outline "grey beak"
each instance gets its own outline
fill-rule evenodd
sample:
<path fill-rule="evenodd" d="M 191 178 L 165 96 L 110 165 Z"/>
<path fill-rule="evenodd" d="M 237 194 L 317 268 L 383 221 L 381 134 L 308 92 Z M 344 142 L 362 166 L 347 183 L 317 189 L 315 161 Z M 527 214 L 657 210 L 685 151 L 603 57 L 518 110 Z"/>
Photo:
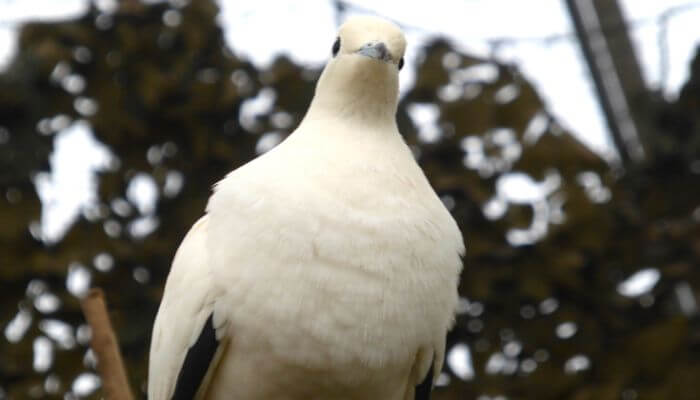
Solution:
<path fill-rule="evenodd" d="M 391 54 L 385 44 L 381 42 L 371 42 L 364 45 L 358 50 L 355 52 L 358 54 L 382 61 L 388 62 L 392 60 Z"/>

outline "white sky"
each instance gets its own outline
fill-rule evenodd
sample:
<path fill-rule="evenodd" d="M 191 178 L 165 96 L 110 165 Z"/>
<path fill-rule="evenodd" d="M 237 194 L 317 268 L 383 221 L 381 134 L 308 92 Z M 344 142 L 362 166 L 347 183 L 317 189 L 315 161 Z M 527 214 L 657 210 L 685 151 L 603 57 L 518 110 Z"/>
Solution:
<path fill-rule="evenodd" d="M 543 97 L 549 110 L 582 141 L 601 154 L 607 154 L 611 151 L 610 139 L 596 100 L 586 67 L 574 39 L 565 38 L 548 42 L 528 39 L 562 35 L 573 31 L 563 0 L 520 1 L 516 0 L 489 0 L 410 2 L 394 0 L 355 0 L 348 2 L 390 18 L 405 26 L 408 41 L 407 64 L 414 62 L 419 46 L 437 35 L 447 37 L 460 49 L 470 54 L 515 63 Z M 278 54 L 285 53 L 297 62 L 320 67 L 328 57 L 335 37 L 336 15 L 329 0 L 218 0 L 222 10 L 218 18 L 229 44 L 236 53 L 264 67 Z M 620 0 L 628 20 L 634 22 L 632 33 L 648 86 L 662 90 L 667 97 L 673 98 L 687 78 L 689 63 L 700 40 L 700 0 Z M 0 72 L 16 51 L 16 24 L 30 20 L 57 20 L 79 16 L 87 9 L 89 0 L 0 0 Z M 668 72 L 664 78 L 661 74 L 657 19 L 667 9 L 688 4 L 697 6 L 668 19 Z M 52 202 L 67 203 L 56 208 L 78 208 L 93 199 L 95 194 L 57 188 L 52 189 Z M 55 160 L 66 159 L 66 165 L 55 163 L 52 175 L 67 176 L 62 170 L 95 169 L 94 158 L 53 155 Z M 84 138 L 82 146 L 99 151 L 84 128 L 72 130 Z M 410 65 L 402 71 L 402 85 L 404 89 L 413 81 Z M 500 38 L 518 39 L 494 50 L 488 43 Z M 113 8 L 117 0 L 97 0 L 97 6 L 103 10 Z M 57 147 L 56 152 L 65 151 L 69 154 L 83 151 L 77 143 L 73 148 Z M 73 174 L 78 179 L 89 179 L 90 174 Z M 345 17 L 359 12 L 351 7 Z M 74 183 L 80 187 L 92 187 L 88 183 Z"/>

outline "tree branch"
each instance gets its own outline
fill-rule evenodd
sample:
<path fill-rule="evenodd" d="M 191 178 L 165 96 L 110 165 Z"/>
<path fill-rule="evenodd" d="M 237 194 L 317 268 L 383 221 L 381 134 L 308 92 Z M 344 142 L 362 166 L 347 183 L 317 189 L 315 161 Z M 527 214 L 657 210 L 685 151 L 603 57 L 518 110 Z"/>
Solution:
<path fill-rule="evenodd" d="M 83 313 L 92 331 L 91 347 L 97 357 L 97 367 L 102 380 L 104 395 L 107 400 L 134 400 L 126 375 L 123 360 L 118 345 L 107 311 L 103 291 L 97 288 L 92 288 L 81 302 Z"/>

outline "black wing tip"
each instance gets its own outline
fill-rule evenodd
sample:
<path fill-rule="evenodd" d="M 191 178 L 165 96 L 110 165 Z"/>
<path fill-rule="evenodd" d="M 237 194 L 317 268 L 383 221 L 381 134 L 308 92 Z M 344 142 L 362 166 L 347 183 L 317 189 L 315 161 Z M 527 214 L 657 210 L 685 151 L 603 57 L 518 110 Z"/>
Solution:
<path fill-rule="evenodd" d="M 415 391 L 415 400 L 430 400 L 432 388 L 433 384 L 434 366 L 434 361 L 433 361 L 425 378 L 420 384 L 416 386 Z"/>
<path fill-rule="evenodd" d="M 220 342 L 216 338 L 216 332 L 213 323 L 213 314 L 208 317 L 196 342 L 188 349 L 185 359 L 178 375 L 176 384 L 172 400 L 190 400 L 194 398 L 197 393 L 214 357 Z"/>

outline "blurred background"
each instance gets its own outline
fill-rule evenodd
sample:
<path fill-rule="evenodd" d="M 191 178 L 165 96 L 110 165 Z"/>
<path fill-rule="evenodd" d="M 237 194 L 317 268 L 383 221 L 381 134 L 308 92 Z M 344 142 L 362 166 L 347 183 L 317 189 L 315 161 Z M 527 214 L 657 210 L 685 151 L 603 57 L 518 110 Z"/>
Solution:
<path fill-rule="evenodd" d="M 433 398 L 493 400 L 518 399 L 697 399 L 700 370 L 700 330 L 697 299 L 700 281 L 700 1 L 607 0 L 437 0 L 430 2 L 366 1 L 88 0 L 0 0 L 0 347 L 0 399 L 63 398 L 101 398 L 100 383 L 78 299 L 93 285 L 104 288 L 134 390 L 144 399 L 150 330 L 173 254 L 190 225 L 202 214 L 212 184 L 240 165 L 271 148 L 292 131 L 303 116 L 340 23 L 351 14 L 374 14 L 391 18 L 405 29 L 409 42 L 406 67 L 401 72 L 400 128 L 431 182 L 464 231 L 467 246 L 457 326 L 449 335 L 447 361 Z"/>

